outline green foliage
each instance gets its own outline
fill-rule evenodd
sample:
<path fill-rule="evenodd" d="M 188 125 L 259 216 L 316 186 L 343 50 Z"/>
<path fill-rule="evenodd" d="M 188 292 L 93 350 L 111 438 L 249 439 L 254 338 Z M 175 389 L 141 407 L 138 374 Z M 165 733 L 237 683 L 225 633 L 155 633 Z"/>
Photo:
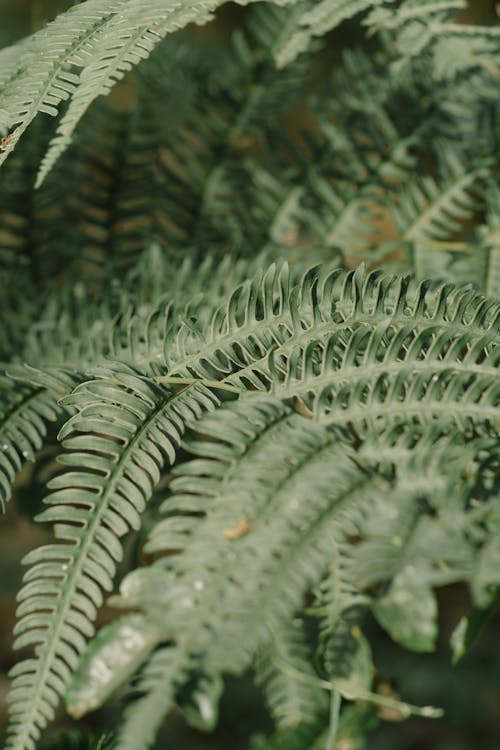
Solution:
<path fill-rule="evenodd" d="M 272 737 L 254 737 L 254 748 L 333 748 L 336 737 L 360 749 L 382 710 L 437 718 L 438 709 L 414 706 L 379 690 L 376 645 L 369 637 L 375 620 L 398 645 L 420 653 L 437 648 L 439 588 L 460 582 L 468 587 L 472 605 L 452 639 L 456 659 L 463 655 L 499 595 L 500 294 L 497 105 L 498 28 L 464 23 L 456 15 L 465 2 L 287 1 L 251 7 L 236 30 L 219 32 L 217 53 L 189 32 L 160 41 L 191 22 L 205 23 L 220 3 L 154 0 L 84 0 L 28 39 L 0 51 L 0 113 L 6 178 L 0 187 L 0 256 L 6 321 L 0 332 L 0 502 L 5 510 L 26 459 L 41 464 L 43 446 L 52 440 L 57 458 L 46 471 L 45 510 L 32 501 L 34 521 L 50 524 L 54 540 L 29 552 L 19 602 L 15 649 L 33 648 L 13 668 L 7 750 L 34 750 L 63 700 L 70 715 L 78 719 L 109 701 L 131 683 L 123 717 L 99 746 L 128 750 L 152 747 L 168 712 L 177 710 L 196 731 L 213 732 L 227 676 L 254 675 L 278 732 Z M 331 74 L 327 32 L 350 19 L 363 20 L 375 38 L 344 55 Z M 124 613 L 94 632 L 104 597 Z M 137 65 L 120 90 L 122 102 L 94 102 Z M 39 111 L 58 115 L 59 126 L 35 121 L 18 148 L 13 149 Z M 130 557 L 130 540 L 141 553 Z"/>

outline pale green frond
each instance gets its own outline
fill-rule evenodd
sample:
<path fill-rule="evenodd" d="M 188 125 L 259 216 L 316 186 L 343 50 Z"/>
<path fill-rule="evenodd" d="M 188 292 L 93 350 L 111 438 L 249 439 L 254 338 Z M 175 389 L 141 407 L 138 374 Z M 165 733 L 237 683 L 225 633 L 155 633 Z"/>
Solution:
<path fill-rule="evenodd" d="M 4 77 L 1 95 L 1 107 L 5 112 L 2 123 L 10 132 L 11 137 L 7 145 L 2 147 L 1 164 L 15 147 L 20 137 L 39 112 L 56 115 L 60 104 L 74 93 L 79 83 L 79 77 L 74 70 L 82 64 L 86 57 L 91 59 L 96 42 L 118 10 L 126 5 L 127 0 L 113 0 L 104 6 L 100 0 L 91 0 L 72 8 L 60 15 L 48 26 L 35 34 L 28 42 L 21 45 L 22 56 L 15 65 L 9 66 L 8 75 Z"/>
<path fill-rule="evenodd" d="M 173 707 L 175 702 L 176 688 L 186 680 L 191 664 L 191 657 L 181 648 L 167 645 L 155 652 L 141 673 L 137 687 L 137 698 L 128 708 L 119 729 L 116 741 L 113 746 L 114 750 L 136 750 L 150 748 L 167 711 Z"/>
<path fill-rule="evenodd" d="M 261 396 L 215 411 L 212 419 L 207 417 L 199 424 L 203 439 L 188 446 L 201 457 L 179 467 L 171 489 L 175 492 L 163 505 L 167 516 L 153 531 L 147 548 L 150 552 L 177 551 L 162 558 L 148 576 L 133 574 L 122 586 L 121 606 L 141 606 L 161 622 L 166 638 L 173 639 L 201 657 L 201 665 L 212 674 L 225 670 L 238 674 L 248 665 L 259 645 L 264 647 L 275 627 L 279 629 L 301 603 L 304 590 L 320 576 L 330 552 L 330 538 L 336 516 L 352 489 L 351 499 L 366 491 L 371 481 L 347 458 L 336 434 L 291 413 L 278 402 Z M 266 570 L 266 584 L 259 574 Z"/>
<path fill-rule="evenodd" d="M 65 694 L 65 701 L 68 713 L 74 717 L 79 718 L 100 705 L 112 694 L 114 690 L 128 680 L 144 662 L 158 642 L 159 632 L 153 623 L 140 614 L 135 614 L 122 617 L 101 629 L 84 654 L 79 664 L 78 671 L 71 681 Z"/>
<path fill-rule="evenodd" d="M 256 683 L 263 688 L 267 705 L 278 727 L 295 726 L 312 721 L 321 709 L 326 710 L 326 693 L 321 686 L 311 665 L 312 657 L 304 630 L 304 623 L 299 617 L 283 626 L 278 634 L 273 634 L 268 643 L 258 652 L 256 662 Z"/>
<path fill-rule="evenodd" d="M 88 0 L 59 15 L 53 22 L 33 36 L 29 44 L 20 47 L 23 54 L 17 65 L 9 64 L 9 75 L 3 82 L 0 102 L 3 114 L 0 125 L 10 130 L 8 142 L 4 142 L 0 165 L 5 159 L 39 111 L 56 117 L 62 102 L 69 100 L 68 107 L 60 126 L 59 132 L 41 168 L 39 184 L 69 141 L 78 121 L 94 99 L 102 94 L 106 94 L 123 75 L 141 60 L 147 57 L 161 39 L 191 22 L 204 23 L 211 18 L 212 12 L 221 4 L 221 0 L 204 0 L 200 2 L 185 0 L 180 4 L 173 4 L 163 0 L 148 0 L 147 4 L 133 0 L 113 0 L 105 5 L 99 0 Z"/>

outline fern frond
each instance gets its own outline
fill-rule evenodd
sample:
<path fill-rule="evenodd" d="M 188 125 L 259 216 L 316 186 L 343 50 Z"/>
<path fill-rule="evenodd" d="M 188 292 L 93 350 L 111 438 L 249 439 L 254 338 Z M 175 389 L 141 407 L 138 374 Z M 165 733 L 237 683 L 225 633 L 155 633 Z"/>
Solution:
<path fill-rule="evenodd" d="M 0 378 L 0 389 L 6 393 L 1 393 L 2 397 L 0 416 L 0 507 L 5 511 L 5 504 L 10 498 L 12 484 L 23 463 L 29 459 L 33 460 L 36 452 L 42 447 L 46 431 L 46 422 L 55 422 L 58 414 L 62 411 L 53 395 L 40 389 L 16 385 L 14 390 L 12 380 L 5 378 Z"/>
<path fill-rule="evenodd" d="M 134 750 L 151 747 L 157 731 L 163 720 L 166 712 L 174 706 L 176 690 L 187 678 L 191 662 L 190 656 L 184 651 L 174 646 L 165 646 L 156 651 L 141 673 L 137 688 L 138 697 L 127 710 L 119 730 L 114 750 Z"/>
<path fill-rule="evenodd" d="M 25 587 L 21 590 L 16 648 L 36 644 L 36 657 L 19 663 L 13 670 L 14 680 L 11 693 L 12 715 L 8 748 L 33 748 L 42 728 L 52 719 L 59 696 L 63 693 L 88 638 L 93 632 L 92 622 L 102 601 L 102 589 L 111 590 L 116 564 L 122 554 L 119 540 L 129 529 L 138 527 L 140 514 L 151 494 L 165 460 L 173 461 L 185 420 L 195 418 L 205 409 L 212 408 L 217 399 L 198 385 L 172 397 L 169 391 L 125 372 L 114 372 L 114 380 L 96 380 L 81 384 L 66 401 L 67 405 L 75 405 L 80 411 L 66 423 L 61 433 L 62 444 L 72 452 L 60 457 L 69 470 L 50 482 L 53 492 L 45 501 L 52 506 L 37 517 L 42 521 L 55 522 L 55 536 L 64 543 L 40 548 L 29 554 L 24 563 L 34 565 L 25 576 Z"/>
<path fill-rule="evenodd" d="M 280 628 L 279 635 L 274 634 L 270 640 L 257 654 L 256 665 L 257 683 L 263 688 L 267 704 L 278 728 L 293 726 L 312 721 L 322 709 L 326 710 L 326 699 L 325 692 L 314 678 L 318 678 L 311 666 L 311 656 L 305 636 L 303 620 L 298 618 Z"/>
<path fill-rule="evenodd" d="M 113 0 L 104 7 L 99 0 L 90 0 L 84 4 L 76 6 L 61 14 L 50 24 L 32 37 L 29 47 L 22 46 L 23 58 L 17 65 L 11 64 L 3 82 L 1 103 L 4 114 L 0 126 L 13 129 L 0 157 L 0 165 L 13 149 L 30 123 L 40 111 L 55 116 L 61 103 L 69 99 L 69 104 L 52 145 L 43 162 L 38 179 L 39 185 L 68 143 L 79 120 L 95 98 L 108 92 L 123 75 L 141 60 L 147 58 L 155 46 L 167 35 L 191 22 L 206 23 L 222 0 L 204 0 L 200 2 L 184 2 L 181 6 L 168 4 L 163 0 L 149 0 L 146 5 L 135 0 Z M 283 4 L 295 0 L 280 0 Z"/>
<path fill-rule="evenodd" d="M 314 36 L 321 36 L 338 26 L 346 20 L 374 6 L 382 4 L 391 0 L 321 0 L 316 3 L 307 3 L 296 24 L 296 29 L 275 53 L 277 65 L 283 68 L 308 48 Z"/>
<path fill-rule="evenodd" d="M 441 152 L 444 175 L 441 180 L 436 181 L 430 176 L 424 178 L 419 182 L 411 182 L 403 189 L 400 206 L 394 205 L 393 211 L 396 222 L 404 239 L 411 241 L 442 240 L 449 239 L 452 235 L 463 227 L 465 222 L 482 207 L 483 203 L 480 198 L 486 187 L 485 180 L 488 176 L 488 166 L 473 164 L 465 168 L 451 149 L 446 149 Z"/>
<path fill-rule="evenodd" d="M 471 343 L 467 336 L 455 336 L 450 330 L 433 336 L 433 326 L 416 334 L 412 326 L 395 329 L 392 322 L 374 328 L 361 326 L 352 331 L 340 332 L 321 344 L 313 342 L 304 350 L 292 353 L 286 368 L 272 364 L 275 373 L 272 392 L 283 399 L 299 399 L 303 406 L 314 418 L 326 423 L 352 425 L 361 432 L 390 424 L 392 420 L 404 422 L 410 417 L 415 421 L 438 419 L 443 425 L 450 421 L 461 429 L 498 430 L 498 369 L 500 350 L 489 336 Z M 484 351 L 491 346 L 490 354 L 484 359 Z"/>

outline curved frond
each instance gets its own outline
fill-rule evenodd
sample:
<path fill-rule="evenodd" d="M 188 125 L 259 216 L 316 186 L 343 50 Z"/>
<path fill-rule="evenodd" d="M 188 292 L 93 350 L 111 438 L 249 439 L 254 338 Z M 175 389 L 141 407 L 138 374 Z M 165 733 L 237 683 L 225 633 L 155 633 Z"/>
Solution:
<path fill-rule="evenodd" d="M 256 665 L 257 684 L 263 688 L 267 704 L 278 728 L 284 728 L 288 726 L 295 726 L 313 721 L 321 710 L 326 710 L 326 693 L 317 680 L 317 676 L 311 666 L 312 657 L 305 635 L 303 622 L 299 617 L 281 627 L 279 634 L 274 634 L 269 641 L 257 654 Z"/>
<path fill-rule="evenodd" d="M 1 378 L 0 385 L 6 392 L 2 396 L 0 434 L 0 505 L 3 511 L 10 497 L 12 482 L 24 462 L 29 459 L 34 459 L 34 455 L 42 446 L 46 431 L 46 421 L 55 421 L 60 410 L 52 394 L 33 388 L 16 386 L 14 391 L 13 382 L 6 378 Z"/>
<path fill-rule="evenodd" d="M 39 548 L 25 557 L 25 563 L 33 566 L 25 576 L 25 584 L 19 595 L 16 648 L 36 645 L 36 656 L 16 664 L 11 694 L 12 716 L 8 748 L 33 748 L 41 730 L 54 715 L 54 710 L 89 636 L 93 634 L 92 622 L 102 601 L 102 589 L 110 592 L 117 563 L 122 555 L 120 539 L 131 528 L 138 528 L 140 515 L 156 484 L 165 461 L 173 461 L 186 420 L 196 418 L 203 410 L 213 408 L 216 398 L 200 385 L 174 395 L 164 388 L 125 372 L 115 372 L 112 379 L 88 381 L 77 387 L 64 403 L 79 410 L 66 424 L 60 435 L 63 445 L 70 451 L 59 458 L 69 469 L 49 483 L 53 491 L 46 500 L 50 507 L 39 516 L 39 520 L 54 522 L 55 536 L 61 543 Z"/>
<path fill-rule="evenodd" d="M 442 155 L 443 177 L 436 182 L 431 176 L 407 184 L 403 189 L 400 205 L 395 204 L 393 210 L 396 222 L 404 239 L 412 242 L 450 239 L 472 215 L 482 207 L 483 201 L 479 197 L 485 191 L 488 172 L 487 165 L 475 164 L 465 167 L 451 149 L 444 149 Z"/>

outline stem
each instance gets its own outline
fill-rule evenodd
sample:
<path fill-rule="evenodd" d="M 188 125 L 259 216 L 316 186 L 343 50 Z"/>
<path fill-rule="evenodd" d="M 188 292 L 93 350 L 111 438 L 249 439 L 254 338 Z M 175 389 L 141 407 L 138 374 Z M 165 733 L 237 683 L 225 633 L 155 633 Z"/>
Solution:
<path fill-rule="evenodd" d="M 336 741 L 337 731 L 338 733 L 339 718 L 341 703 L 341 695 L 339 691 L 334 688 L 331 693 L 330 708 L 330 718 L 329 731 L 325 750 L 334 750 Z"/>

